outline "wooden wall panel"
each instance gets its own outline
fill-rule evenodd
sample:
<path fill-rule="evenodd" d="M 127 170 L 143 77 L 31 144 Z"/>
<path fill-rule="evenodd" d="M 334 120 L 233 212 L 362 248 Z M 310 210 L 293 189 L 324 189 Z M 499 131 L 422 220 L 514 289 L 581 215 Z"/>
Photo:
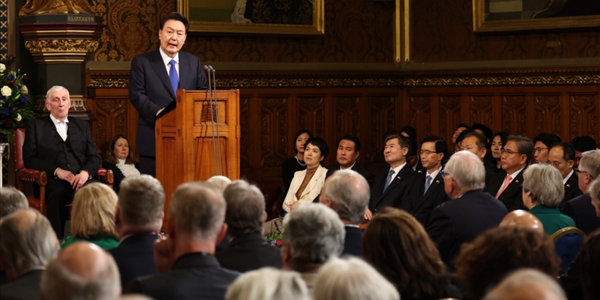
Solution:
<path fill-rule="evenodd" d="M 502 107 L 502 125 L 501 130 L 514 134 L 527 135 L 527 125 L 525 116 L 527 115 L 526 110 L 526 95 L 501 95 Z M 490 122 L 481 122 L 484 124 L 488 124 Z"/>

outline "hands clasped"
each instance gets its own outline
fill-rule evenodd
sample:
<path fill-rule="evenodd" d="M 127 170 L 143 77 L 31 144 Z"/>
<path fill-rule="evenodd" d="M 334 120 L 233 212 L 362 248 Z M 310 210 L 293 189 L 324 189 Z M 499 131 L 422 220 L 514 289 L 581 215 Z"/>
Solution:
<path fill-rule="evenodd" d="M 70 183 L 72 187 L 74 190 L 78 190 L 80 188 L 86 183 L 89 178 L 89 173 L 86 171 L 81 171 L 79 174 L 75 175 L 71 172 L 70 171 L 58 168 L 56 172 L 56 176 L 60 179 L 64 180 Z"/>

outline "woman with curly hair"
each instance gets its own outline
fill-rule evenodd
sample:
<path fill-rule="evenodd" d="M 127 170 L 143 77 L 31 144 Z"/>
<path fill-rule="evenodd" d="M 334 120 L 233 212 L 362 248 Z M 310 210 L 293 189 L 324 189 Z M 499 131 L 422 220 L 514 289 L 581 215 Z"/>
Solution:
<path fill-rule="evenodd" d="M 436 247 L 420 223 L 411 215 L 405 211 L 385 206 L 370 222 L 363 235 L 362 245 L 365 259 L 369 263 L 393 284 L 401 295 L 401 299 L 437 299 L 450 297 L 461 299 L 461 294 L 455 286 L 450 284 L 449 275 Z"/>
<path fill-rule="evenodd" d="M 464 296 L 469 299 L 482 299 L 487 291 L 502 281 L 505 276 L 520 268 L 530 268 L 538 270 L 556 279 L 559 271 L 558 259 L 553 251 L 554 247 L 553 242 L 540 233 L 529 229 L 517 227 L 497 227 L 489 230 L 480 236 L 472 243 L 464 245 L 456 260 L 456 275 L 461 285 Z"/>

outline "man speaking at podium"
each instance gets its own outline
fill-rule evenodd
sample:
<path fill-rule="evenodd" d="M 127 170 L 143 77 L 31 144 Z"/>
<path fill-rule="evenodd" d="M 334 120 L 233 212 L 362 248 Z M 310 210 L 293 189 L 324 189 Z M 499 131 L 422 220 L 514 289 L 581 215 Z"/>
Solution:
<path fill-rule="evenodd" d="M 176 89 L 197 90 L 204 90 L 208 89 L 207 79 L 198 57 L 186 52 L 180 51 L 185 42 L 189 26 L 188 20 L 178 12 L 171 12 L 160 21 L 158 34 L 160 45 L 158 50 L 142 54 L 132 59 L 129 82 L 129 95 L 131 103 L 139 113 L 136 141 L 136 151 L 140 156 L 140 172 L 154 176 L 156 172 L 155 161 L 155 139 L 154 128 L 157 115 L 163 111 L 167 105 L 176 100 Z"/>

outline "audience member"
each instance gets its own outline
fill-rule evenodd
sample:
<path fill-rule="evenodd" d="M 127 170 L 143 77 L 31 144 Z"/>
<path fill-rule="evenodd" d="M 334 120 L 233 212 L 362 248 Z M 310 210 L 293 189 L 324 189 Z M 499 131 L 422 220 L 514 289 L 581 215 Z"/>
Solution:
<path fill-rule="evenodd" d="M 385 140 L 384 157 L 389 166 L 383 167 L 377 175 L 372 186 L 369 206 L 365 213 L 364 219 L 370 220 L 379 209 L 385 206 L 390 206 L 410 210 L 410 205 L 409 192 L 415 173 L 413 169 L 409 167 L 405 167 L 407 164 L 406 158 L 412 146 L 409 139 L 397 133 L 393 133 L 386 136 Z"/>
<path fill-rule="evenodd" d="M 499 226 L 502 227 L 518 227 L 532 230 L 541 234 L 544 234 L 544 228 L 540 220 L 535 216 L 528 211 L 520 210 L 514 210 L 506 215 L 502 221 Z"/>
<path fill-rule="evenodd" d="M 533 152 L 533 143 L 529 138 L 515 135 L 508 136 L 507 142 L 502 151 L 502 170 L 497 173 L 488 181 L 484 190 L 499 200 L 503 202 L 509 212 L 516 209 L 525 209 L 523 202 L 521 185 L 523 181 L 523 172 L 529 163 Z"/>
<path fill-rule="evenodd" d="M 581 283 L 583 290 L 583 295 L 585 300 L 595 300 L 600 299 L 600 284 L 599 286 L 600 278 L 600 230 L 597 230 L 589 236 L 584 244 L 583 244 L 578 257 L 580 273 Z M 600 184 L 596 184 L 596 189 L 595 194 L 600 195 Z M 595 198 L 595 201 L 598 202 L 600 198 Z"/>
<path fill-rule="evenodd" d="M 564 189 L 564 195 L 559 206 L 559 210 L 569 200 L 581 195 L 583 194 L 579 188 L 578 176 L 575 174 L 573 169 L 575 156 L 575 151 L 572 145 L 564 142 L 560 142 L 553 145 L 549 151 L 548 162 L 559 171 L 563 179 Z"/>
<path fill-rule="evenodd" d="M 43 273 L 40 286 L 41 299 L 48 300 L 65 300 L 94 299 L 98 300 L 115 298 L 121 293 L 118 269 L 114 260 L 109 254 L 94 244 L 86 242 L 78 242 L 62 250 L 55 259 L 51 260 L 46 269 Z"/>
<path fill-rule="evenodd" d="M 157 274 L 157 269 L 154 260 L 154 253 L 153 249 L 154 243 L 158 238 L 162 225 L 165 196 L 163 188 L 159 181 L 149 175 L 133 175 L 126 178 L 122 181 L 115 214 L 115 226 L 120 239 L 119 246 L 108 251 L 114 258 L 119 270 L 122 290 L 126 287 L 128 282 L 135 278 L 140 276 Z"/>
<path fill-rule="evenodd" d="M 423 170 L 417 170 L 412 186 L 409 191 L 410 199 L 410 206 L 409 211 L 423 226 L 427 226 L 433 209 L 449 199 L 444 191 L 443 166 L 443 161 L 447 159 L 448 147 L 445 141 L 439 137 L 435 136 L 429 136 L 421 141 L 420 152 L 420 156 L 423 167 Z"/>
<path fill-rule="evenodd" d="M 496 172 L 497 172 L 501 170 L 501 159 L 503 146 L 506 144 L 508 136 L 508 132 L 497 132 L 494 136 L 492 140 L 491 148 L 492 156 L 496 161 Z"/>
<path fill-rule="evenodd" d="M 356 161 L 360 155 L 361 145 L 359 138 L 351 134 L 346 134 L 339 139 L 337 145 L 338 145 L 336 158 L 337 164 L 328 170 L 327 177 L 331 176 L 335 171 L 349 169 L 357 172 L 365 178 L 371 187 L 374 180 L 374 175 L 361 164 Z"/>
<path fill-rule="evenodd" d="M 67 237 L 61 244 L 61 249 L 79 241 L 87 241 L 97 245 L 105 250 L 114 248 L 119 245 L 118 236 L 115 225 L 115 213 L 117 206 L 117 196 L 111 188 L 104 184 L 100 183 L 92 183 L 86 185 L 77 192 L 74 197 L 71 215 L 71 235 Z"/>
<path fill-rule="evenodd" d="M 543 224 L 544 231 L 548 236 L 563 228 L 568 227 L 575 227 L 575 223 L 571 217 L 561 214 L 558 208 L 564 192 L 562 177 L 559 171 L 555 168 L 546 164 L 536 164 L 530 166 L 524 171 L 523 178 L 523 198 L 524 204 L 534 216 L 536 216 Z"/>
<path fill-rule="evenodd" d="M 589 189 L 594 179 L 600 178 L 600 150 L 592 150 L 583 153 L 579 167 L 576 171 L 579 183 L 579 187 L 583 194 L 582 195 L 568 201 L 563 205 L 562 213 L 571 217 L 575 222 L 576 226 L 582 230 L 587 234 L 589 234 L 600 227 L 600 219 L 596 217 L 595 210 L 592 204 L 590 195 L 589 194 Z"/>
<path fill-rule="evenodd" d="M 534 145 L 534 151 L 533 151 L 535 163 L 548 163 L 549 149 L 555 144 L 561 142 L 561 139 L 556 134 L 548 133 L 541 133 L 534 137 L 533 141 Z"/>
<path fill-rule="evenodd" d="M 10 186 L 4 186 L 1 188 L 0 199 L 0 219 L 7 216 L 16 211 L 22 209 L 28 208 L 28 202 L 26 196 L 20 191 L 14 187 Z"/>
<path fill-rule="evenodd" d="M 479 123 L 474 123 L 471 128 L 478 133 L 484 136 L 486 141 L 485 144 L 486 154 L 483 160 L 486 167 L 491 166 L 491 171 L 496 171 L 494 166 L 496 165 L 497 161 L 492 155 L 491 150 L 491 144 L 493 137 L 493 130 L 487 126 L 483 124 Z"/>
<path fill-rule="evenodd" d="M 438 299 L 448 297 L 461 298 L 461 294 L 456 287 L 450 284 L 450 277 L 435 245 L 428 236 L 421 224 L 409 214 L 401 210 L 390 208 L 384 208 L 373 219 L 369 224 L 364 233 L 363 244 L 366 260 L 396 287 L 402 299 Z"/>
<path fill-rule="evenodd" d="M 485 181 L 488 182 L 492 176 L 496 174 L 496 164 L 495 160 L 491 163 L 485 160 L 488 153 L 486 138 L 481 134 L 473 130 L 465 131 L 461 134 L 457 140 L 461 143 L 460 150 L 466 150 L 476 155 L 480 158 L 484 165 L 485 171 Z"/>
<path fill-rule="evenodd" d="M 421 164 L 419 155 L 417 155 L 417 134 L 416 129 L 412 126 L 408 125 L 401 128 L 398 132 L 399 134 L 409 139 L 411 146 L 407 155 L 407 165 L 411 167 L 414 171 L 423 169 Z"/>
<path fill-rule="evenodd" d="M 397 290 L 387 280 L 368 264 L 360 259 L 351 257 L 346 259 L 333 259 L 322 266 L 317 275 L 314 290 L 314 300 L 399 300 L 400 296 Z"/>
<path fill-rule="evenodd" d="M 304 156 L 306 141 L 313 138 L 313 134 L 309 130 L 301 129 L 296 134 L 293 142 L 295 155 L 285 160 L 282 164 L 282 166 L 283 194 L 286 195 L 291 183 L 294 176 L 297 171 L 301 171 L 306 169 L 306 164 L 304 161 Z"/>
<path fill-rule="evenodd" d="M 461 146 L 457 144 L 457 139 L 458 137 L 463 131 L 471 129 L 472 128 L 468 125 L 460 123 L 456 128 L 452 138 L 452 143 L 454 147 L 453 152 L 458 152 L 460 147 Z"/>
<path fill-rule="evenodd" d="M 155 244 L 155 260 L 159 273 L 165 273 L 150 277 L 137 278 L 128 283 L 125 293 L 139 293 L 147 295 L 157 300 L 166 299 L 223 299 L 228 286 L 238 277 L 239 273 L 222 268 L 214 256 L 215 246 L 224 236 L 228 226 L 224 224 L 226 204 L 221 194 L 212 188 L 198 182 L 191 182 L 180 185 L 172 196 L 168 211 L 168 222 L 165 227 L 167 238 Z"/>
<path fill-rule="evenodd" d="M 229 287 L 225 296 L 225 300 L 262 300 L 269 299 L 302 300 L 311 300 L 312 298 L 303 280 L 297 272 L 280 270 L 267 267 L 257 270 L 248 272 L 238 277 Z"/>
<path fill-rule="evenodd" d="M 205 184 L 211 185 L 222 193 L 224 192 L 228 185 L 232 183 L 232 182 L 228 177 L 220 175 L 215 175 L 205 181 Z"/>
<path fill-rule="evenodd" d="M 592 137 L 588 136 L 580 136 L 573 138 L 573 139 L 571 143 L 574 147 L 575 149 L 575 162 L 574 167 L 577 168 L 579 167 L 580 161 L 582 157 L 583 152 L 594 150 L 596 142 L 595 141 Z"/>
<path fill-rule="evenodd" d="M 257 187 L 242 180 L 237 180 L 232 183 L 225 189 L 224 196 L 226 207 L 225 222 L 228 226 L 227 232 L 227 236 L 230 240 L 228 246 L 222 250 L 217 250 L 215 256 L 223 268 L 234 270 L 240 272 L 246 272 L 268 266 L 278 268 L 282 268 L 282 262 L 280 250 L 271 245 L 267 244 L 262 234 L 263 226 L 266 217 L 265 206 L 265 200 L 262 193 Z"/>
<path fill-rule="evenodd" d="M 116 134 L 109 143 L 109 147 L 105 153 L 104 161 L 102 163 L 103 168 L 113 171 L 114 177 L 113 188 L 115 193 L 119 194 L 120 185 L 124 178 L 133 175 L 140 175 L 139 166 L 133 153 L 130 149 L 129 141 L 123 134 Z"/>
<path fill-rule="evenodd" d="M 300 203 L 312 203 L 317 198 L 320 193 L 326 177 L 327 171 L 321 164 L 323 160 L 327 157 L 329 150 L 326 140 L 316 137 L 310 139 L 306 142 L 304 156 L 306 164 L 306 170 L 296 172 L 290 185 L 282 206 L 283 210 L 288 213 L 292 210 L 294 206 Z"/>
<path fill-rule="evenodd" d="M 484 300 L 566 300 L 565 294 L 561 288 L 556 282 L 556 280 L 546 274 L 534 269 L 520 269 L 508 276 L 498 285 L 485 296 Z"/>
<path fill-rule="evenodd" d="M 48 220 L 36 210 L 24 208 L 0 219 L 0 267 L 5 273 L 10 282 L 0 285 L 0 299 L 40 299 L 40 283 L 43 271 L 48 262 L 57 254 L 59 247 L 57 238 Z"/>
<path fill-rule="evenodd" d="M 558 260 L 553 251 L 554 247 L 553 241 L 532 230 L 518 227 L 497 227 L 487 231 L 473 242 L 464 246 L 456 260 L 456 275 L 466 299 L 481 299 L 489 289 L 498 284 L 508 274 L 521 268 L 533 268 L 545 273 L 553 278 L 557 278 L 559 269 Z"/>
<path fill-rule="evenodd" d="M 468 151 L 461 151 L 454 154 L 447 163 L 444 173 L 445 192 L 451 200 L 443 203 L 434 209 L 427 230 L 430 237 L 437 245 L 442 260 L 450 267 L 453 259 L 458 253 L 462 244 L 473 240 L 487 229 L 497 226 L 508 212 L 502 203 L 483 191 L 485 176 L 484 166 L 479 157 Z"/>
<path fill-rule="evenodd" d="M 299 272 L 310 291 L 314 287 L 316 274 L 321 266 L 331 258 L 338 257 L 342 253 L 344 242 L 344 227 L 342 222 L 334 211 L 319 203 L 315 204 L 306 204 L 300 205 L 289 214 L 283 221 L 282 250 L 282 258 L 284 269 L 293 270 Z"/>
<path fill-rule="evenodd" d="M 344 247 L 341 255 L 347 254 L 360 257 L 364 256 L 361 244 L 362 233 L 359 228 L 359 224 L 363 219 L 364 214 L 368 206 L 370 194 L 369 186 L 365 178 L 353 170 L 342 170 L 335 173 L 327 179 L 322 191 L 319 202 L 329 207 L 335 211 L 344 224 L 345 232 Z"/>

